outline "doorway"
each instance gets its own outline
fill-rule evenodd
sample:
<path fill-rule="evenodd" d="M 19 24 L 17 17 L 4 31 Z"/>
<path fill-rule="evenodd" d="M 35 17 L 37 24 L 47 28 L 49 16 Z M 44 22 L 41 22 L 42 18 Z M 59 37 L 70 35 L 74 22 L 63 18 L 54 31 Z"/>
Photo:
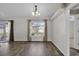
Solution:
<path fill-rule="evenodd" d="M 78 26 L 76 24 L 77 18 L 76 14 L 70 14 L 69 21 L 69 35 L 70 45 L 69 50 L 70 48 L 69 52 L 70 50 L 70 56 L 76 56 L 78 54 L 79 56 L 79 52 L 77 51 L 76 42 L 77 37 L 76 39 L 77 31 L 76 33 L 77 29 L 76 27 Z M 71 11 L 71 10 L 70 9 L 70 11 Z"/>
<path fill-rule="evenodd" d="M 6 20 L 0 20 L 0 41 L 1 43 L 6 42 L 12 41 L 13 38 L 11 37 L 13 37 L 13 33 L 11 32 L 13 32 L 12 28 L 13 30 L 13 26 L 11 25 L 13 25 L 13 21 L 11 19 L 10 21 Z M 12 38 L 12 39 L 11 39 L 11 38 Z"/>
<path fill-rule="evenodd" d="M 28 23 L 28 41 L 47 41 L 47 20 L 29 20 Z"/>

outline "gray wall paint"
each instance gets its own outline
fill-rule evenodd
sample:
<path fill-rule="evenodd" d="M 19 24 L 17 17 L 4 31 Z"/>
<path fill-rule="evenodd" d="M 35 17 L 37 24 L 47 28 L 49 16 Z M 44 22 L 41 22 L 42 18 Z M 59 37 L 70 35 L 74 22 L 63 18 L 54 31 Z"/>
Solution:
<path fill-rule="evenodd" d="M 47 27 L 48 34 L 47 32 L 48 36 L 48 41 L 51 41 L 52 39 L 52 21 L 50 20 L 48 20 L 47 24 L 48 22 L 48 29 Z"/>
<path fill-rule="evenodd" d="M 64 10 L 63 12 L 52 21 L 52 41 L 58 48 L 64 55 L 69 55 L 68 49 L 69 49 L 68 45 L 67 32 L 67 24 L 66 19 L 67 21 L 67 16 Z"/>
<path fill-rule="evenodd" d="M 27 23 L 26 19 L 14 19 L 14 40 L 17 41 L 27 41 Z"/>
<path fill-rule="evenodd" d="M 26 18 L 18 18 L 14 19 L 14 40 L 17 41 L 27 41 L 27 22 L 28 22 Z M 48 23 L 47 27 L 48 26 L 47 30 L 48 28 L 47 32 L 48 30 L 48 41 L 52 40 L 51 39 L 51 26 L 50 28 L 51 23 L 50 25 L 51 21 L 47 21 Z"/>

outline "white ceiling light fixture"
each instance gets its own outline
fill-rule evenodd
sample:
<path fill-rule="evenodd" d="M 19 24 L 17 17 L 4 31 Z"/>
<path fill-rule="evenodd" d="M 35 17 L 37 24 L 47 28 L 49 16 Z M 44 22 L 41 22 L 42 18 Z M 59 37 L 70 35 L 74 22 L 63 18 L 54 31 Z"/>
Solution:
<path fill-rule="evenodd" d="M 32 13 L 33 16 L 39 16 L 40 14 L 40 13 L 37 9 L 37 5 L 35 5 L 35 8 L 33 12 Z"/>

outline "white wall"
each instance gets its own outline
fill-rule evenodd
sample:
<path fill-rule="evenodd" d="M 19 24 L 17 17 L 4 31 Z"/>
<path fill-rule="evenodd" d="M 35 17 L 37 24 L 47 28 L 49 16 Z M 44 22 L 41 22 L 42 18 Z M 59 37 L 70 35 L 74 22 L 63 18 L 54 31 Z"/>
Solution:
<path fill-rule="evenodd" d="M 14 19 L 14 40 L 17 41 L 27 41 L 27 20 L 23 18 L 24 19 L 18 18 L 16 19 Z"/>
<path fill-rule="evenodd" d="M 49 20 L 46 22 L 48 23 L 47 26 L 48 27 L 47 30 L 48 34 L 47 32 L 48 36 L 48 41 L 51 41 L 52 39 L 52 22 L 53 21 Z"/>
<path fill-rule="evenodd" d="M 54 20 L 52 18 L 52 41 L 57 47 L 64 55 L 69 55 L 69 49 L 68 51 L 69 47 L 68 42 L 69 42 L 67 38 L 68 38 L 67 35 L 67 19 L 66 10 L 60 10 L 60 12 L 59 10 L 60 14 L 57 14 L 59 15 L 55 17 Z"/>
<path fill-rule="evenodd" d="M 17 41 L 27 41 L 27 22 L 28 22 L 26 18 L 17 18 L 13 19 L 14 21 L 14 40 Z M 48 21 L 48 26 L 47 24 L 48 28 L 47 27 L 48 30 L 48 41 L 52 40 L 51 39 L 51 21 Z"/>

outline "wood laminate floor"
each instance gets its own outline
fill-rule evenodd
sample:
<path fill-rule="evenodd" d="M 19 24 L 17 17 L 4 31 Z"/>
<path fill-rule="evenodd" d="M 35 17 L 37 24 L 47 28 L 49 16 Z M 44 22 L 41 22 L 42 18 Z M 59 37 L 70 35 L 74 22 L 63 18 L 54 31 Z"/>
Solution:
<path fill-rule="evenodd" d="M 6 42 L 7 43 L 0 43 L 1 47 L 0 48 L 0 56 L 61 56 L 61 55 L 57 50 L 54 45 L 49 42 L 14 42 L 10 43 Z"/>
<path fill-rule="evenodd" d="M 70 48 L 70 56 L 79 56 L 79 50 L 78 50 L 74 48 Z"/>

